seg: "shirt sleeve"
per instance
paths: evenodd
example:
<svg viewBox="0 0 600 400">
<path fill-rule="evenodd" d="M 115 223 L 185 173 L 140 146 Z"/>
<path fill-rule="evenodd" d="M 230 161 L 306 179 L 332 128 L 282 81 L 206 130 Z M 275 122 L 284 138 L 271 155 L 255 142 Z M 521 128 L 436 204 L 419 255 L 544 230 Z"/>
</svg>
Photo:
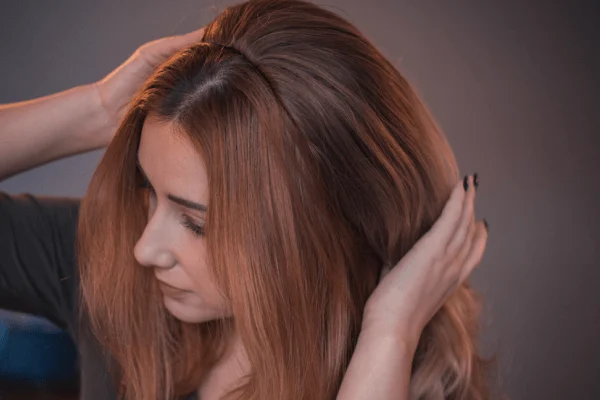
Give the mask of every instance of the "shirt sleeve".
<svg viewBox="0 0 600 400">
<path fill-rule="evenodd" d="M 27 313 L 47 318 L 62 329 L 67 329 L 73 319 L 77 294 L 76 238 L 76 231 L 80 200 L 72 198 L 44 197 L 27 194 L 15 196 L 0 192 L 0 308 Z"/>
</svg>

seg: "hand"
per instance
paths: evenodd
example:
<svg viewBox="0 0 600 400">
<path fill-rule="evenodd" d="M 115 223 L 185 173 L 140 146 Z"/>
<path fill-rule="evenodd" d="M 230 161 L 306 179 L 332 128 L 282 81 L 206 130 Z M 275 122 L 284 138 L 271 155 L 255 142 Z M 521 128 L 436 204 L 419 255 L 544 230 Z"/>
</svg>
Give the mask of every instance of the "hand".
<svg viewBox="0 0 600 400">
<path fill-rule="evenodd" d="M 415 347 L 425 326 L 448 298 L 466 279 L 482 258 L 487 242 L 487 222 L 483 220 L 475 223 L 474 214 L 475 189 L 472 177 L 468 177 L 468 190 L 464 191 L 463 180 L 456 185 L 439 218 L 433 226 L 391 270 L 382 272 L 382 279 L 368 300 L 363 320 L 363 331 L 376 331 L 375 334 L 387 334 L 398 335 Z"/>
<path fill-rule="evenodd" d="M 161 38 L 147 43 L 141 46 L 122 64 L 101 80 L 94 84 L 104 107 L 115 128 L 124 116 L 129 102 L 147 79 L 161 63 L 166 60 L 177 51 L 201 40 L 204 28 L 182 35 Z M 116 130 L 112 129 L 109 136 L 103 141 L 107 146 Z"/>
</svg>

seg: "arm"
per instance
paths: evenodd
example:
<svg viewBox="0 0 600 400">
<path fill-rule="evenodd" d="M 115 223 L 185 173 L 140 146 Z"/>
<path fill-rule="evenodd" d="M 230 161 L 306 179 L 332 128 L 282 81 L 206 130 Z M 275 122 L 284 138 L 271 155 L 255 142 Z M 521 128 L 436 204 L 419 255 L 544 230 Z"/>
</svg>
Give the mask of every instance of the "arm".
<svg viewBox="0 0 600 400">
<path fill-rule="evenodd" d="M 178 50 L 200 40 L 203 34 L 203 28 L 184 35 L 163 38 L 145 44 L 136 50 L 130 58 L 104 78 L 96 83 L 76 87 L 59 93 L 28 101 L 12 104 L 0 105 L 0 181 L 12 175 L 57 159 L 107 146 L 112 138 L 132 98 L 155 68 Z"/>
<path fill-rule="evenodd" d="M 55 159 L 103 147 L 108 144 L 131 99 L 156 67 L 177 50 L 201 39 L 202 29 L 187 34 L 159 39 L 141 46 L 129 59 L 99 82 L 74 88 L 60 93 L 25 102 L 0 106 L 0 180 L 17 173 Z M 71 314 L 76 306 L 78 282 L 75 254 L 76 230 L 79 207 L 79 199 L 41 197 L 28 195 L 12 196 L 0 192 L 0 307 L 44 316 L 64 328 L 73 319 Z"/>
<path fill-rule="evenodd" d="M 358 342 L 341 385 L 337 400 L 408 400 L 410 395 L 411 369 L 419 339 L 426 325 L 445 302 L 466 279 L 482 258 L 487 240 L 487 224 L 485 220 L 476 222 L 474 218 L 474 203 L 476 183 L 473 178 L 464 177 L 464 181 L 457 183 L 439 218 L 432 227 L 390 271 L 383 271 L 382 278 L 374 292 L 370 296 L 364 311 L 361 331 Z"/>
<path fill-rule="evenodd" d="M 107 146 L 113 131 L 116 129 L 116 121 L 108 113 L 104 107 L 95 84 L 89 84 L 33 100 L 0 106 L 0 124 L 2 131 L 0 138 L 0 181 L 20 172 L 57 159 Z"/>
<path fill-rule="evenodd" d="M 412 362 L 416 348 L 416 342 L 404 341 L 393 335 L 383 335 L 379 332 L 363 330 L 360 334 L 356 347 L 345 375 L 337 397 L 338 400 L 372 399 L 387 400 L 409 400 L 409 388 Z"/>
</svg>

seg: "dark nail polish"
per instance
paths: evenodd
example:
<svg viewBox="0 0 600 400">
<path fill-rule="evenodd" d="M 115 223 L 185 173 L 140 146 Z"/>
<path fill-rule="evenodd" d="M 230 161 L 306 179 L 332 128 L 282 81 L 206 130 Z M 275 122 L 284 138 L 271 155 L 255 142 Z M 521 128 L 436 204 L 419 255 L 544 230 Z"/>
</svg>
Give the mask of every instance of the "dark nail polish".
<svg viewBox="0 0 600 400">
<path fill-rule="evenodd" d="M 468 185 L 468 175 L 465 175 L 465 176 L 463 180 L 463 186 L 465 191 L 467 191 L 469 186 Z"/>
<path fill-rule="evenodd" d="M 474 173 L 473 178 L 473 183 L 476 190 L 478 187 L 478 173 Z"/>
<path fill-rule="evenodd" d="M 488 230 L 489 232 L 489 225 L 486 219 L 483 219 L 483 222 L 487 232 Z"/>
</svg>

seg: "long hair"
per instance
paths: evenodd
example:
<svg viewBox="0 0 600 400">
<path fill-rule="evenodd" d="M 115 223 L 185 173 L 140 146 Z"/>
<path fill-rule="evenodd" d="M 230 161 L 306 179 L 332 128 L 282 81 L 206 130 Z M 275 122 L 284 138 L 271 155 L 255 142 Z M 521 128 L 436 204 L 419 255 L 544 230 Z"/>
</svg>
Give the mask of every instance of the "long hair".
<svg viewBox="0 0 600 400">
<path fill-rule="evenodd" d="M 312 4 L 294 0 L 255 0 L 225 9 L 205 30 L 203 40 L 175 54 L 152 75 L 133 102 L 95 173 L 81 207 L 78 247 L 84 315 L 114 363 L 121 394 L 128 399 L 168 398 L 193 391 L 223 353 L 223 344 L 232 332 L 224 319 L 196 325 L 179 322 L 165 311 L 152 272 L 136 265 L 132 250 L 146 223 L 146 201 L 136 186 L 136 154 L 144 121 L 149 114 L 174 123 L 197 152 L 207 169 L 209 194 L 205 233 L 210 273 L 231 303 L 234 324 L 248 355 L 252 371 L 231 394 L 240 399 L 334 400 L 359 335 L 364 307 L 385 263 L 395 264 L 436 221 L 458 178 L 456 161 L 446 139 L 409 83 L 353 25 L 336 15 Z M 479 358 L 476 342 L 479 302 L 466 283 L 447 301 L 423 331 L 413 363 L 411 399 L 484 399 L 487 395 L 483 361 Z"/>
</svg>

